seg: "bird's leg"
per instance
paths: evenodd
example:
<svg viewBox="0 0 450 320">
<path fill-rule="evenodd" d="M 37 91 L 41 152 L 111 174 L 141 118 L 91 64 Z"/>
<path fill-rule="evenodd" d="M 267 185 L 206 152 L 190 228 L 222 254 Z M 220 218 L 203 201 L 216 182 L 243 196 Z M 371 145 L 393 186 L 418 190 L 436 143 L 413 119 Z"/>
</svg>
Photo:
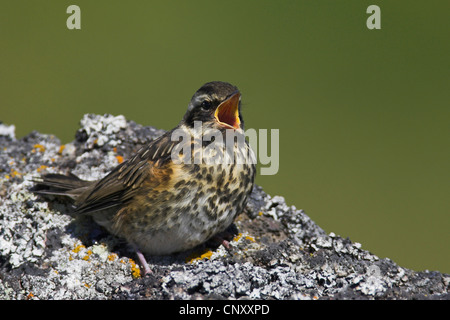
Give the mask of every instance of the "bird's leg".
<svg viewBox="0 0 450 320">
<path fill-rule="evenodd" d="M 142 252 L 135 246 L 134 247 L 135 251 L 141 266 L 143 270 L 143 276 L 146 276 L 147 274 L 151 274 L 152 272 Z"/>
<path fill-rule="evenodd" d="M 218 238 L 217 240 L 222 242 L 221 243 L 225 248 L 229 250 L 230 248 L 230 242 L 227 240 L 222 238 L 222 239 Z"/>
<path fill-rule="evenodd" d="M 223 245 L 226 250 L 230 253 L 231 248 L 230 243 L 226 238 L 225 240 L 223 233 L 221 237 L 221 235 L 216 235 L 212 238 L 210 239 L 214 242 Z"/>
</svg>

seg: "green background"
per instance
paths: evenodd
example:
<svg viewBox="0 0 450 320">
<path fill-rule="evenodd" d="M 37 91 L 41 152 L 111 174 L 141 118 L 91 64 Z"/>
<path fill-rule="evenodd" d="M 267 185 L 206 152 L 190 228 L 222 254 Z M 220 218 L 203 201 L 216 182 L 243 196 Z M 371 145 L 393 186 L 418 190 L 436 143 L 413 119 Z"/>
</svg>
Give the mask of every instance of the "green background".
<svg viewBox="0 0 450 320">
<path fill-rule="evenodd" d="M 55 134 L 64 142 L 72 141 L 83 113 L 123 115 L 141 124 L 170 129 L 179 122 L 193 93 L 205 82 L 213 80 L 229 81 L 241 89 L 247 128 L 280 129 L 280 166 L 277 176 L 257 176 L 257 182 L 271 195 L 283 195 L 289 204 L 301 208 L 325 230 L 361 243 L 363 248 L 383 257 L 388 257 L 404 267 L 450 272 L 449 245 L 449 168 L 450 34 L 450 1 L 340 1 L 332 0 L 300 1 L 248 1 L 11 1 L 2 1 L 0 11 L 0 121 L 16 125 L 16 135 L 20 138 L 33 130 Z M 366 28 L 367 8 L 371 3 L 381 7 L 381 30 L 370 30 Z M 81 7 L 81 30 L 68 30 L 66 9 L 72 3 Z"/>
</svg>

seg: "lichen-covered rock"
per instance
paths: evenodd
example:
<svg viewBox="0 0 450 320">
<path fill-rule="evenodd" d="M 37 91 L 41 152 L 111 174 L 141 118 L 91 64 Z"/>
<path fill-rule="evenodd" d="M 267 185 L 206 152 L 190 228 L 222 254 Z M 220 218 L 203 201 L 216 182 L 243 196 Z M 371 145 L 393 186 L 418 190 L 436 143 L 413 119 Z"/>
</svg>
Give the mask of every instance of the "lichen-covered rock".
<svg viewBox="0 0 450 320">
<path fill-rule="evenodd" d="M 81 178 L 91 180 L 100 178 L 144 144 L 162 134 L 162 130 L 141 126 L 120 116 L 84 115 L 73 142 L 62 145 L 56 137 L 33 132 L 21 139 L 16 139 L 13 125 L 0 124 L 0 299 L 205 299 L 210 298 L 245 299 L 449 299 L 449 275 L 436 272 L 416 272 L 399 266 L 388 259 L 382 259 L 362 249 L 362 245 L 340 237 L 332 233 L 327 234 L 301 210 L 287 206 L 283 197 L 266 195 L 260 186 L 255 186 L 245 212 L 240 215 L 229 230 L 231 250 L 210 242 L 189 251 L 173 255 L 147 257 L 154 273 L 142 279 L 132 250 L 121 240 L 107 233 L 87 216 L 71 216 L 71 204 L 60 199 L 43 199 L 30 192 L 34 179 L 44 172 L 74 173 Z"/>
</svg>

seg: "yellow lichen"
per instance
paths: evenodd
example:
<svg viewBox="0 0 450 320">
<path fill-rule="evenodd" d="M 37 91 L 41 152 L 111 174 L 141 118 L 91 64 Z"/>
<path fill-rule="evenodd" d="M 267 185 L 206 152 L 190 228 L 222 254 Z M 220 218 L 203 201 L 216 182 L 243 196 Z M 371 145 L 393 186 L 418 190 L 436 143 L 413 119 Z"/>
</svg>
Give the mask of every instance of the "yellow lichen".
<svg viewBox="0 0 450 320">
<path fill-rule="evenodd" d="M 17 171 L 13 169 L 11 169 L 10 174 L 5 176 L 6 179 L 8 179 L 16 177 L 16 176 L 21 177 L 21 174 Z"/>
<path fill-rule="evenodd" d="M 32 147 L 35 149 L 41 152 L 44 152 L 45 151 L 45 147 L 43 145 L 39 144 L 36 144 Z"/>
<path fill-rule="evenodd" d="M 234 237 L 232 241 L 236 241 L 235 242 L 239 241 L 239 240 L 242 236 L 244 234 L 240 233 L 238 234 Z"/>
<path fill-rule="evenodd" d="M 82 249 L 86 247 L 85 246 L 81 244 L 76 246 L 75 246 L 73 250 L 72 251 L 72 252 L 77 253 Z"/>
<path fill-rule="evenodd" d="M 256 241 L 255 238 L 249 235 L 245 235 L 245 237 L 243 233 L 240 233 L 238 234 L 234 237 L 232 241 L 237 242 L 244 236 L 244 239 L 248 240 L 252 242 L 255 242 Z"/>
<path fill-rule="evenodd" d="M 213 253 L 214 252 L 210 250 L 206 252 L 200 256 L 200 258 L 201 260 L 207 258 L 205 259 L 210 259 Z"/>
<path fill-rule="evenodd" d="M 90 250 L 88 250 L 86 255 L 82 258 L 83 260 L 88 261 L 90 257 L 90 256 L 92 253 L 92 251 Z"/>
<path fill-rule="evenodd" d="M 196 261 L 199 261 L 205 259 L 211 259 L 213 252 L 214 251 L 208 250 L 203 253 L 199 255 L 197 254 L 199 253 L 194 253 L 190 255 L 186 258 L 186 262 L 188 263 L 192 263 Z"/>
<path fill-rule="evenodd" d="M 46 169 L 47 168 L 49 167 L 45 165 L 41 165 L 38 169 L 37 167 L 37 172 L 40 172 Z"/>
<path fill-rule="evenodd" d="M 109 255 L 108 256 L 108 261 L 114 261 L 118 258 L 117 254 L 113 253 Z"/>
<path fill-rule="evenodd" d="M 65 145 L 61 145 L 59 149 L 58 154 L 60 154 L 60 156 L 65 148 Z"/>
<path fill-rule="evenodd" d="M 251 242 L 255 242 L 255 238 L 251 236 L 247 235 L 246 237 L 245 235 L 245 239 L 251 241 Z"/>
<path fill-rule="evenodd" d="M 129 259 L 130 265 L 131 263 L 131 268 L 132 276 L 135 278 L 139 278 L 140 276 L 140 269 L 138 265 L 133 261 L 135 260 Z"/>
</svg>

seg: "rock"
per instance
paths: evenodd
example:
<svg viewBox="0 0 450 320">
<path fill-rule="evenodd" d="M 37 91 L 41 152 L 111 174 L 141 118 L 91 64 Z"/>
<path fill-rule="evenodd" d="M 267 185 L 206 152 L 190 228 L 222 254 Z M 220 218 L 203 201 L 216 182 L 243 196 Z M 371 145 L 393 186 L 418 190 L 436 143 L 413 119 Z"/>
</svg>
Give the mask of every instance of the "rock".
<svg viewBox="0 0 450 320">
<path fill-rule="evenodd" d="M 84 179 L 97 179 L 102 177 L 127 156 L 164 132 L 151 127 L 144 127 L 119 116 L 84 115 L 74 141 L 63 146 L 56 137 L 33 132 L 21 139 L 16 139 L 13 125 L 0 124 L 0 299 L 252 299 L 449 299 L 449 275 L 434 271 L 417 272 L 399 266 L 389 259 L 382 259 L 363 249 L 361 244 L 352 242 L 333 233 L 327 234 L 301 210 L 288 206 L 283 197 L 267 195 L 260 186 L 255 186 L 245 211 L 236 220 L 228 232 L 234 235 L 230 250 L 212 243 L 207 243 L 187 252 L 166 256 L 147 257 L 153 274 L 142 279 L 133 251 L 121 240 L 109 234 L 87 217 L 72 217 L 70 203 L 57 199 L 43 199 L 30 192 L 34 178 L 45 172 L 73 173 Z"/>
</svg>

